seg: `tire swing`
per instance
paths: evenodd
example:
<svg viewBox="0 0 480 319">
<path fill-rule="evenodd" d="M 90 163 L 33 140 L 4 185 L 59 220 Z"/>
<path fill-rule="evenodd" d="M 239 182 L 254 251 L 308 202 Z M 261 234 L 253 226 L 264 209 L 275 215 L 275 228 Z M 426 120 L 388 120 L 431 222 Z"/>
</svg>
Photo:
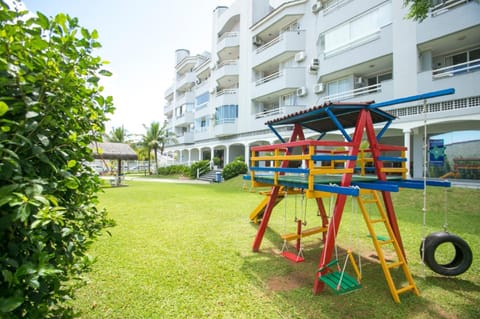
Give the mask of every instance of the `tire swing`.
<svg viewBox="0 0 480 319">
<path fill-rule="evenodd" d="M 423 261 L 432 271 L 445 276 L 456 276 L 462 274 L 470 268 L 473 258 L 471 249 L 465 240 L 458 236 L 447 232 L 446 230 L 429 234 L 424 240 L 423 238 L 420 248 L 420 255 Z M 436 250 L 440 246 L 448 243 L 452 244 L 455 249 L 455 255 L 452 260 L 444 264 L 438 262 L 435 257 Z"/>
<path fill-rule="evenodd" d="M 460 237 L 454 234 L 448 233 L 447 206 L 447 191 L 445 193 L 444 226 L 443 224 L 444 231 L 435 232 L 430 234 L 423 239 L 420 246 L 420 256 L 423 263 L 436 273 L 446 276 L 455 276 L 460 275 L 467 271 L 471 265 L 473 260 L 472 250 L 466 241 Z M 424 154 L 423 177 L 424 181 L 423 204 L 423 224 L 425 230 L 426 228 L 426 192 L 427 154 L 428 150 L 427 145 L 427 132 L 426 109 L 426 101 L 424 101 Z M 446 263 L 440 263 L 436 258 L 436 251 L 441 245 L 449 243 L 454 246 L 455 252 L 453 259 Z"/>
</svg>

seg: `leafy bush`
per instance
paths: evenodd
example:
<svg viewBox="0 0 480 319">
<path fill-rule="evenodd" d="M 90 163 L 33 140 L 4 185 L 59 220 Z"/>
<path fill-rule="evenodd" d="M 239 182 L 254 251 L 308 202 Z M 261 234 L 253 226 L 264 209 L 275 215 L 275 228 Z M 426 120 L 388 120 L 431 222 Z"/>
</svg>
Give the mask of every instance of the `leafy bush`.
<svg viewBox="0 0 480 319">
<path fill-rule="evenodd" d="M 236 176 L 240 174 L 244 174 L 248 172 L 248 167 L 244 162 L 238 161 L 233 161 L 225 166 L 223 169 L 222 175 L 225 180 L 227 180 Z"/>
<path fill-rule="evenodd" d="M 175 175 L 179 174 L 184 175 L 190 175 L 190 167 L 185 165 L 169 165 L 171 166 L 161 167 L 158 170 L 158 175 Z"/>
<path fill-rule="evenodd" d="M 197 176 L 197 169 L 199 169 L 201 173 L 204 172 L 208 171 L 210 168 L 210 161 L 208 160 L 202 160 L 192 164 L 190 167 L 190 172 L 189 174 L 191 178 L 196 178 Z"/>
<path fill-rule="evenodd" d="M 105 210 L 97 210 L 97 193 L 100 189 L 100 182 L 93 170 L 85 166 L 84 162 L 93 160 L 89 144 L 101 136 L 108 113 L 113 112 L 112 98 L 101 96 L 102 89 L 98 84 L 100 75 L 111 75 L 108 71 L 102 69 L 102 59 L 91 55 L 94 48 L 100 47 L 96 30 L 92 32 L 78 26 L 78 20 L 62 14 L 50 19 L 39 13 L 37 17 L 27 19 L 24 14 L 12 11 L 0 0 L 0 228 L 0 318 L 64 318 L 72 315 L 72 311 L 63 303 L 73 295 L 74 288 L 82 282 L 80 274 L 89 269 L 92 260 L 86 253 L 87 248 L 103 229 L 113 223 L 107 218 Z"/>
</svg>

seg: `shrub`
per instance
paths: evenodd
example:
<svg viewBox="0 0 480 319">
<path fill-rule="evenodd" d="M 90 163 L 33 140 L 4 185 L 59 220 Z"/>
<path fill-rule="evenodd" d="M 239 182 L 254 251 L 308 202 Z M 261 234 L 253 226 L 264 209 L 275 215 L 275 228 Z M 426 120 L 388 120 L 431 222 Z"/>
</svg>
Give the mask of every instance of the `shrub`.
<svg viewBox="0 0 480 319">
<path fill-rule="evenodd" d="M 190 167 L 185 165 L 169 165 L 171 166 L 161 167 L 158 170 L 158 175 L 176 175 L 178 174 L 190 176 Z"/>
<path fill-rule="evenodd" d="M 197 176 L 197 169 L 199 169 L 202 174 L 210 169 L 210 161 L 208 160 L 202 160 L 192 164 L 190 167 L 190 171 L 189 176 L 192 178 L 196 178 Z"/>
<path fill-rule="evenodd" d="M 13 12 L 0 0 L 0 229 L 0 318 L 64 318 L 72 315 L 72 311 L 63 303 L 73 295 L 75 286 L 82 283 L 80 274 L 89 269 L 92 260 L 86 253 L 87 248 L 106 226 L 111 225 L 104 210 L 97 210 L 97 193 L 100 189 L 100 181 L 94 171 L 82 163 L 93 160 L 89 144 L 100 139 L 108 113 L 113 113 L 112 98 L 101 96 L 102 89 L 98 84 L 100 75 L 110 75 L 108 71 L 100 69 L 103 64 L 101 58 L 90 56 L 93 49 L 100 46 L 96 31 L 91 32 L 78 26 L 78 20 L 62 14 L 50 19 L 40 13 L 36 17 L 27 19 L 23 13 Z"/>
<path fill-rule="evenodd" d="M 244 174 L 247 173 L 248 169 L 247 165 L 243 162 L 239 161 L 235 161 L 226 165 L 223 170 L 222 175 L 225 180 L 227 180 L 236 176 L 240 174 Z"/>
</svg>

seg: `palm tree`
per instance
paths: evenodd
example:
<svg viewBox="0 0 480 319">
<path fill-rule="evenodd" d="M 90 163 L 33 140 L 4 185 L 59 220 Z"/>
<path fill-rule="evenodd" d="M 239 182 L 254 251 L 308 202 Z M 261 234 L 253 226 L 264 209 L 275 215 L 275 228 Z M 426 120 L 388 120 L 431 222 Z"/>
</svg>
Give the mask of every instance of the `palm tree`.
<svg viewBox="0 0 480 319">
<path fill-rule="evenodd" d="M 165 122 L 161 128 L 160 123 L 153 121 L 148 128 L 145 124 L 143 125 L 146 130 L 146 132 L 142 137 L 140 145 L 147 149 L 148 159 L 148 168 L 150 172 L 150 154 L 153 149 L 154 152 L 155 168 L 158 173 L 158 150 L 162 155 L 166 144 L 171 141 L 175 143 L 175 139 L 173 135 L 167 131 L 167 123 Z"/>
<path fill-rule="evenodd" d="M 127 138 L 127 131 L 124 127 L 123 125 L 120 127 L 116 127 L 118 128 L 112 127 L 112 128 L 110 132 L 106 137 L 107 141 L 117 143 L 125 143 Z"/>
</svg>

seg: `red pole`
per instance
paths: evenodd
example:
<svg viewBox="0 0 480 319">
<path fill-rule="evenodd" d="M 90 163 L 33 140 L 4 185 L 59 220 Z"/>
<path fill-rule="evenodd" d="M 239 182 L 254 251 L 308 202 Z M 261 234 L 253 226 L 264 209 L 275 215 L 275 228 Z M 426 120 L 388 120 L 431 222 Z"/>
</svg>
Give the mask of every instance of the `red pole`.
<svg viewBox="0 0 480 319">
<path fill-rule="evenodd" d="M 267 226 L 279 192 L 280 186 L 273 186 L 271 192 L 270 199 L 266 207 L 258 230 L 254 241 L 252 249 L 254 252 L 258 252 Z M 294 124 L 294 129 L 290 138 L 290 142 L 294 142 L 298 139 L 303 141 L 305 138 L 303 132 L 302 126 L 298 124 Z M 288 167 L 288 161 L 282 161 L 282 167 Z M 287 154 L 291 153 L 287 150 Z"/>
<path fill-rule="evenodd" d="M 347 196 L 346 195 L 338 194 L 333 214 L 332 219 L 329 225 L 326 238 L 320 259 L 318 270 L 330 262 L 335 244 L 335 238 L 338 233 L 339 227 L 341 220 Z M 366 109 L 362 109 L 357 119 L 357 120 L 352 141 L 352 146 L 349 152 L 349 156 L 357 156 L 362 139 L 365 127 L 366 119 L 369 114 Z M 319 280 L 317 274 L 314 282 L 313 293 L 316 294 L 320 293 L 324 288 L 324 283 Z M 352 173 L 347 173 L 342 176 L 341 186 L 350 186 L 352 178 Z M 354 160 L 348 160 L 346 164 L 347 168 L 354 168 L 356 161 Z M 325 269 L 322 273 L 323 275 L 329 270 Z"/>
<path fill-rule="evenodd" d="M 273 187 L 272 188 L 271 193 L 269 201 L 266 206 L 264 212 L 260 225 L 255 238 L 252 249 L 254 252 L 258 252 L 267 226 L 274 206 L 275 206 L 276 200 L 279 192 L 280 186 L 275 186 Z"/>
<path fill-rule="evenodd" d="M 300 251 L 301 247 L 301 239 L 302 225 L 302 221 L 303 220 L 299 219 L 297 221 L 297 232 L 296 249 L 298 251 Z"/>
</svg>

